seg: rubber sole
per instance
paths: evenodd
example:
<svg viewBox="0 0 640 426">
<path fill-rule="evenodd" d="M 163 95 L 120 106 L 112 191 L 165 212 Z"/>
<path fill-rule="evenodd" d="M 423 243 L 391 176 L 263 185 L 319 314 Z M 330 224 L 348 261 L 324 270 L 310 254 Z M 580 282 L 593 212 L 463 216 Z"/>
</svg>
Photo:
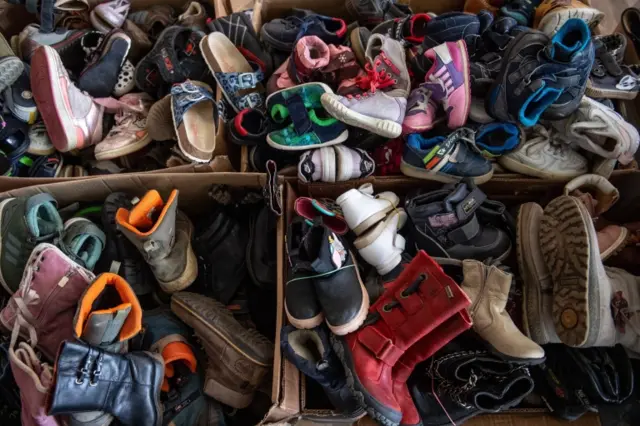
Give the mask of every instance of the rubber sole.
<svg viewBox="0 0 640 426">
<path fill-rule="evenodd" d="M 621 233 L 617 240 L 613 243 L 609 249 L 604 251 L 600 253 L 603 262 L 604 261 L 614 255 L 618 253 L 624 249 L 626 245 L 626 242 L 629 236 L 629 232 L 627 228 L 621 227 L 622 232 Z"/>
<path fill-rule="evenodd" d="M 508 156 L 502 156 L 498 158 L 498 163 L 502 166 L 510 171 L 529 176 L 537 177 L 542 179 L 558 181 L 569 181 L 574 178 L 582 175 L 588 171 L 586 170 L 569 175 L 565 174 L 554 173 L 544 169 L 540 169 L 529 166 L 511 158 Z"/>
<path fill-rule="evenodd" d="M 401 172 L 405 175 L 416 178 L 436 181 L 446 183 L 456 183 L 465 178 L 471 179 L 474 183 L 479 184 L 485 183 L 491 179 L 493 175 L 493 169 L 485 175 L 473 177 L 459 177 L 438 172 L 430 171 L 426 169 L 418 168 L 409 164 L 402 160 L 400 167 Z"/>
<path fill-rule="evenodd" d="M 598 88 L 594 87 L 590 79 L 588 79 L 585 91 L 585 95 L 595 99 L 611 99 L 634 100 L 637 96 L 639 91 L 628 91 L 612 89 L 606 89 Z"/>
<path fill-rule="evenodd" d="M 324 315 L 322 312 L 314 317 L 307 319 L 299 319 L 292 316 L 289 312 L 285 302 L 285 311 L 288 319 L 291 324 L 298 329 L 311 329 L 321 325 L 324 320 Z"/>
<path fill-rule="evenodd" d="M 548 13 L 543 17 L 538 26 L 538 29 L 544 33 L 551 36 L 555 34 L 564 24 L 567 20 L 575 18 L 583 20 L 593 29 L 604 19 L 605 15 L 597 9 L 586 7 L 584 8 L 575 8 Z"/>
<path fill-rule="evenodd" d="M 390 120 L 379 119 L 367 116 L 354 111 L 348 108 L 339 101 L 336 94 L 326 93 L 321 96 L 321 102 L 326 111 L 335 118 L 345 123 L 355 127 L 362 128 L 378 135 L 389 138 L 395 138 L 401 135 L 402 131 L 402 125 Z"/>
<path fill-rule="evenodd" d="M 588 226 L 593 226 L 588 222 L 592 220 L 578 199 L 568 196 L 560 196 L 547 205 L 542 218 L 539 237 L 543 256 L 552 276 L 553 284 L 553 319 L 557 334 L 564 343 L 570 346 L 582 346 L 587 342 L 589 334 L 597 319 L 592 317 L 589 310 L 590 296 L 598 294 L 594 287 L 599 284 L 591 275 L 591 249 L 590 245 L 597 242 L 590 241 Z"/>
<path fill-rule="evenodd" d="M 152 140 L 148 133 L 143 138 L 139 140 L 122 147 L 106 151 L 95 152 L 95 156 L 96 160 L 109 160 L 117 158 L 136 152 L 140 150 L 152 142 Z M 96 149 L 100 146 L 97 144 Z"/>
<path fill-rule="evenodd" d="M 370 305 L 369 295 L 360 276 L 359 270 L 354 260 L 353 260 L 358 282 L 360 286 L 362 294 L 362 301 L 358 312 L 352 320 L 345 324 L 337 326 L 332 325 L 325 317 L 325 319 L 330 330 L 336 335 L 341 336 L 354 332 L 360 328 L 367 316 Z M 354 259 L 352 253 L 350 258 Z"/>
<path fill-rule="evenodd" d="M 4 91 L 8 87 L 15 83 L 24 71 L 24 64 L 18 57 L 13 56 L 1 59 L 0 60 L 0 92 Z"/>
</svg>

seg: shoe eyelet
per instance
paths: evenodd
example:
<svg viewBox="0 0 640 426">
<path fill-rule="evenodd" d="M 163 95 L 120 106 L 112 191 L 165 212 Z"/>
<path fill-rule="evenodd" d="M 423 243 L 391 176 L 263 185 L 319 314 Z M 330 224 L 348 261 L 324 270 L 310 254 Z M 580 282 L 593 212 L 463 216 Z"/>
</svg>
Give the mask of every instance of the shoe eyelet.
<svg viewBox="0 0 640 426">
<path fill-rule="evenodd" d="M 398 83 L 398 80 L 396 79 L 393 80 L 395 85 L 396 84 Z"/>
<path fill-rule="evenodd" d="M 382 309 L 385 312 L 391 312 L 391 309 L 390 304 L 385 304 Z"/>
<path fill-rule="evenodd" d="M 84 379 L 82 379 L 78 377 L 76 377 L 75 382 L 75 384 L 80 385 L 82 385 L 84 383 Z"/>
<path fill-rule="evenodd" d="M 404 290 L 400 293 L 400 298 L 405 299 L 409 297 L 408 293 L 407 295 L 406 293 L 406 289 Z"/>
<path fill-rule="evenodd" d="M 89 386 L 92 387 L 96 387 L 98 383 L 93 381 L 92 379 L 89 383 Z"/>
</svg>

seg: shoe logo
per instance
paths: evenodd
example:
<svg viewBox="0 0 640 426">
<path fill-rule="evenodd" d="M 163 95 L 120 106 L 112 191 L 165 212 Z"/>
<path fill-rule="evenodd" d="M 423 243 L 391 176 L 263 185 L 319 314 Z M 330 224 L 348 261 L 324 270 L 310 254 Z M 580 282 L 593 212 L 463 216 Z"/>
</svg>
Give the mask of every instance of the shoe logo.
<svg viewBox="0 0 640 426">
<path fill-rule="evenodd" d="M 617 331 L 624 334 L 626 331 L 626 325 L 638 311 L 629 311 L 629 304 L 622 291 L 616 291 L 611 301 L 611 312 Z"/>
<path fill-rule="evenodd" d="M 333 232 L 328 238 L 330 246 L 331 259 L 336 268 L 340 268 L 343 264 L 346 259 L 346 251 L 343 245 Z"/>
<path fill-rule="evenodd" d="M 463 206 L 463 211 L 467 214 L 471 212 L 477 204 L 475 198 L 471 198 L 471 199 L 465 202 Z"/>
</svg>

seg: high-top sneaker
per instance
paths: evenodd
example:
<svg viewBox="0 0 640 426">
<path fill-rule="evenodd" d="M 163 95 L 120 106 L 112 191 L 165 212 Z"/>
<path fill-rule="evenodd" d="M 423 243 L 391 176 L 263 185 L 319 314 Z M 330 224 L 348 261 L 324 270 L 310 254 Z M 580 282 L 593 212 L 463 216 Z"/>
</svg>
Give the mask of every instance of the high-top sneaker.
<svg viewBox="0 0 640 426">
<path fill-rule="evenodd" d="M 43 242 L 34 249 L 26 265 L 24 275 L 19 287 L 0 314 L 0 326 L 10 332 L 16 328 L 24 338 L 29 339 L 31 346 L 37 347 L 50 359 L 54 359 L 60 343 L 66 340 L 74 340 L 73 319 L 78 300 L 94 277 L 92 273 L 75 263 L 56 247 Z"/>
<path fill-rule="evenodd" d="M 368 130 L 384 137 L 394 138 L 400 136 L 410 89 L 410 80 L 405 57 L 405 51 L 400 42 L 379 34 L 374 34 L 369 39 L 366 51 L 366 56 L 368 63 L 365 68 L 369 78 L 361 80 L 359 84 L 366 90 L 361 94 L 342 96 L 329 93 L 324 93 L 321 98 L 322 103 L 326 110 L 334 117 L 350 125 Z"/>
<path fill-rule="evenodd" d="M 157 190 L 150 190 L 130 211 L 121 207 L 116 214 L 116 221 L 121 232 L 133 243 L 143 256 L 151 268 L 163 291 L 171 293 L 185 289 L 193 283 L 197 277 L 198 269 L 196 258 L 191 245 L 191 238 L 193 231 L 193 225 L 187 216 L 177 209 L 178 205 L 178 190 L 173 190 L 165 203 Z"/>
<path fill-rule="evenodd" d="M 385 275 L 395 268 L 401 261 L 401 256 L 405 246 L 405 239 L 399 234 L 399 230 L 404 226 L 407 216 L 405 210 L 401 208 L 392 212 L 382 221 L 354 241 L 354 245 L 359 251 L 360 256 L 370 265 L 375 267 L 380 275 Z"/>
<path fill-rule="evenodd" d="M 352 189 L 339 196 L 336 201 L 342 210 L 345 219 L 349 227 L 358 236 L 380 221 L 392 210 L 399 204 L 399 198 L 395 193 L 388 191 L 373 195 L 373 186 L 370 184 L 365 184 L 356 189 Z"/>
</svg>

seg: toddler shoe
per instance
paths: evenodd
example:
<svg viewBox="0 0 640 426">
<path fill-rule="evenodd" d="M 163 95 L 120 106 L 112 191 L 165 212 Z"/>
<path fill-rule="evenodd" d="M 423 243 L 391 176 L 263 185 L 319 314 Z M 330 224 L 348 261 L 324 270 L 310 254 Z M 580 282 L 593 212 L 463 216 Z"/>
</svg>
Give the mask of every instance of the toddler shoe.
<svg viewBox="0 0 640 426">
<path fill-rule="evenodd" d="M 313 182 L 317 181 L 326 182 L 339 182 L 354 179 L 361 179 L 369 176 L 374 172 L 375 166 L 374 162 L 367 152 L 358 148 L 349 148 L 343 145 L 335 145 L 337 146 L 326 147 L 305 152 L 300 158 L 298 169 L 298 176 L 301 182 Z"/>
</svg>

